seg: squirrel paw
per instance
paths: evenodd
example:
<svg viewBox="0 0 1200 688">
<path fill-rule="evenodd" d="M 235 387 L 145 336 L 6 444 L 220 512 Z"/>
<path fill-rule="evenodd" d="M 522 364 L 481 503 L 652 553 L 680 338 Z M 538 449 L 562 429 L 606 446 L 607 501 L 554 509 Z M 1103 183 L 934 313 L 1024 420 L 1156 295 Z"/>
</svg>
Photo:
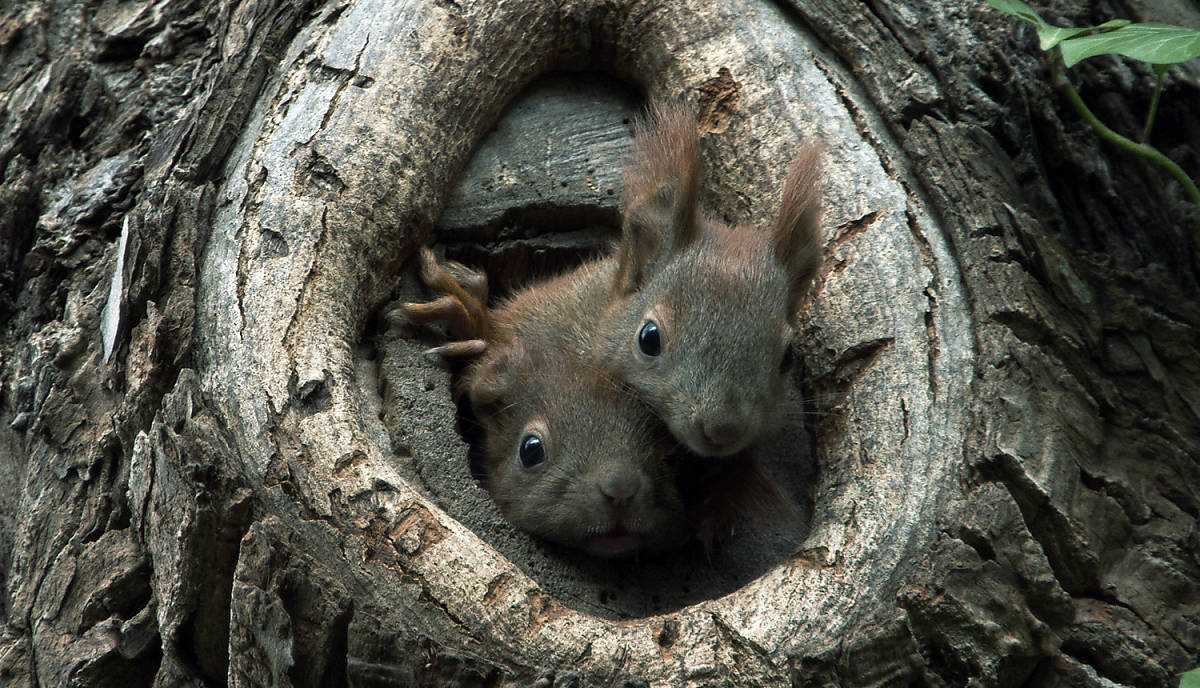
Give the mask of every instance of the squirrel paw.
<svg viewBox="0 0 1200 688">
<path fill-rule="evenodd" d="M 430 248 L 421 248 L 420 257 L 422 281 L 439 296 L 428 303 L 404 303 L 397 309 L 413 325 L 422 325 L 437 321 L 447 321 L 450 337 L 456 340 L 430 350 L 427 354 L 450 358 L 476 357 L 485 351 L 489 325 L 487 310 L 487 280 L 485 275 L 454 261 L 439 264 Z"/>
</svg>

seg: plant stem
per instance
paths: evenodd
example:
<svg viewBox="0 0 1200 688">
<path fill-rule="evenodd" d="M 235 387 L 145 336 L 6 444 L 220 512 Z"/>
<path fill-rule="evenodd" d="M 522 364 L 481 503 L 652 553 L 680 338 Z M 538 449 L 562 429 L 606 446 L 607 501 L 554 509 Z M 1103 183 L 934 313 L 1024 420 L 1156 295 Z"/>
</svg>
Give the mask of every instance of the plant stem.
<svg viewBox="0 0 1200 688">
<path fill-rule="evenodd" d="M 1136 142 L 1117 133 L 1098 120 L 1082 100 L 1078 93 L 1062 71 L 1060 55 L 1055 50 L 1050 57 L 1050 65 L 1051 79 L 1075 109 L 1100 137 L 1125 150 L 1141 156 L 1162 167 L 1182 184 L 1187 195 L 1193 203 L 1200 205 L 1200 191 L 1195 184 L 1179 166 L 1156 149 L 1146 144 Z"/>
<path fill-rule="evenodd" d="M 1157 77 L 1150 106 L 1140 140 L 1143 144 L 1148 142 L 1156 115 L 1160 96 L 1165 76 L 1166 69 L 1159 70 L 1156 65 Z"/>
</svg>

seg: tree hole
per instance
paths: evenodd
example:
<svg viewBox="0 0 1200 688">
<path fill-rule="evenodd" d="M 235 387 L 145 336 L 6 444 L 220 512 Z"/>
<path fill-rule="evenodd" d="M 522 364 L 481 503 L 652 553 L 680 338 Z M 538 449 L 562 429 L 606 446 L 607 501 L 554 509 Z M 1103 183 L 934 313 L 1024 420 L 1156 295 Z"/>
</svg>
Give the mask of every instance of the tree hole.
<svg viewBox="0 0 1200 688">
<path fill-rule="evenodd" d="M 481 435 L 467 402 L 454 403 L 455 373 L 422 352 L 446 341 L 438 327 L 415 327 L 394 316 L 377 333 L 382 419 L 401 470 L 444 509 L 517 566 L 566 607 L 606 618 L 635 618 L 664 613 L 733 592 L 796 552 L 807 534 L 816 471 L 801 384 L 805 378 L 804 365 L 796 366 L 785 423 L 756 449 L 756 457 L 797 507 L 797 519 L 786 523 L 755 517 L 734 518 L 710 550 L 694 540 L 673 549 L 619 559 L 599 558 L 530 537 L 507 523 L 482 486 Z M 642 106 L 626 89 L 598 77 L 588 79 L 589 88 L 581 92 L 576 75 L 566 83 L 555 77 L 535 85 L 502 117 L 502 123 L 485 138 L 453 193 L 437 229 L 436 252 L 487 273 L 492 303 L 516 289 L 567 270 L 610 251 L 619 234 L 618 194 L 621 166 L 628 151 L 628 122 Z M 530 153 L 527 165 L 522 146 L 537 148 L 546 141 L 566 140 L 583 130 L 589 131 L 590 146 L 569 145 L 572 160 L 546 160 Z M 396 302 L 430 300 L 411 264 L 399 287 Z M 550 168 L 541 196 L 529 193 L 515 201 L 510 190 L 523 187 L 522 174 L 543 175 Z M 501 206 L 490 194 L 499 187 L 508 198 Z M 681 482 L 686 482 L 688 466 L 679 466 Z M 596 184 L 566 184 L 591 177 Z"/>
</svg>

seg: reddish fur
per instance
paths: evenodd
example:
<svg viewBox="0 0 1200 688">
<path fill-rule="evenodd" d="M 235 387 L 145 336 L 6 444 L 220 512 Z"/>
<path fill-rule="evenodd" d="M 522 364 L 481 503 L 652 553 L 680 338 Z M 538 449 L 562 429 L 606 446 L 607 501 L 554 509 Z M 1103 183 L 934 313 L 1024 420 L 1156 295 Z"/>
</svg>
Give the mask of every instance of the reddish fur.
<svg viewBox="0 0 1200 688">
<path fill-rule="evenodd" d="M 672 225 L 685 242 L 695 237 L 700 174 L 699 163 L 699 136 L 695 121 L 690 112 L 682 105 L 670 106 L 660 105 L 652 106 L 649 117 L 639 120 L 635 135 L 639 142 L 635 154 L 625 171 L 625 213 L 651 202 L 669 187 L 671 192 Z"/>
<path fill-rule="evenodd" d="M 419 325 L 439 320 L 447 320 L 451 337 L 457 340 L 487 340 L 489 335 L 489 322 L 487 312 L 487 288 L 486 277 L 456 262 L 448 261 L 444 269 L 429 248 L 422 248 L 420 254 L 422 280 L 432 289 L 442 295 L 433 302 L 425 303 L 406 303 L 401 306 L 402 313 L 412 322 Z M 443 354 L 459 349 L 442 347 Z M 460 280 L 468 285 L 469 289 L 463 287 Z"/>
<path fill-rule="evenodd" d="M 699 136 L 694 118 L 684 106 L 652 106 L 649 116 L 639 120 L 635 129 L 635 150 L 624 174 L 624 188 L 622 241 L 618 248 L 618 262 L 621 268 L 616 278 L 620 291 L 630 291 L 639 285 L 651 259 L 667 248 L 660 245 L 664 235 L 653 227 L 665 217 L 671 230 L 668 234 L 678 248 L 693 241 L 698 233 L 698 204 L 700 169 Z"/>
<path fill-rule="evenodd" d="M 697 240 L 705 228 L 729 229 L 705 217 L 698 207 L 700 174 L 699 135 L 694 118 L 685 106 L 652 105 L 649 116 L 638 121 L 635 131 L 635 148 L 624 173 L 623 236 L 616 255 L 619 266 L 617 277 L 618 293 L 628 293 L 641 285 L 647 271 L 667 253 L 676 252 Z M 822 145 L 805 145 L 791 161 L 783 187 L 777 220 L 769 232 L 776 258 L 792 278 L 790 297 L 794 317 L 819 266 L 821 203 L 820 190 Z M 758 244 L 752 228 L 737 228 L 721 240 L 718 250 L 731 250 L 750 243 Z"/>
<path fill-rule="evenodd" d="M 819 227 L 821 218 L 820 180 L 821 176 L 821 147 L 817 145 L 803 147 L 792 161 L 783 190 L 778 218 L 772 232 L 777 258 L 784 264 L 792 278 L 791 290 L 792 314 L 796 313 L 818 268 L 821 255 L 819 232 L 805 231 L 806 227 Z"/>
<path fill-rule="evenodd" d="M 700 521 L 708 531 L 737 509 L 752 503 L 787 505 L 770 480 L 754 463 L 737 459 L 771 426 L 770 413 L 779 399 L 770 397 L 780 377 L 759 385 L 778 370 L 779 357 L 821 259 L 820 205 L 820 146 L 803 147 L 791 163 L 782 190 L 777 220 L 769 228 L 731 227 L 708 216 L 698 206 L 701 165 L 696 124 L 684 107 L 652 107 L 650 119 L 639 122 L 634 150 L 627 168 L 622 243 L 615 257 L 619 264 L 613 300 L 600 328 L 605 364 L 615 368 L 669 426 L 676 439 L 711 460 L 732 462 L 729 475 L 716 475 L 707 499 L 711 507 Z M 639 356 L 635 342 L 640 327 L 648 320 L 656 321 L 663 344 L 663 356 Z M 708 470 L 692 461 L 685 470 Z M 736 439 L 711 442 L 711 436 Z"/>
</svg>

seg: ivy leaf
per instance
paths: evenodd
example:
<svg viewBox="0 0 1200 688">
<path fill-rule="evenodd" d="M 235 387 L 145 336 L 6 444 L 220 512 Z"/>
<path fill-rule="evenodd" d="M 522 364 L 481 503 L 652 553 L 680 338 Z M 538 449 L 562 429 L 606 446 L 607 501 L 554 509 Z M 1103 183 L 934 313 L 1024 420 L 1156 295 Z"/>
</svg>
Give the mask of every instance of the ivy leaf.
<svg viewBox="0 0 1200 688">
<path fill-rule="evenodd" d="M 1037 30 L 1040 48 L 1045 51 L 1050 50 L 1063 41 L 1080 35 L 1111 31 L 1130 24 L 1129 20 L 1118 19 L 1109 21 L 1094 27 L 1070 28 L 1061 28 L 1046 24 Z"/>
<path fill-rule="evenodd" d="M 1020 0 L 987 0 L 988 4 L 992 7 L 1011 16 L 1016 17 L 1039 28 L 1049 26 L 1045 21 L 1040 18 L 1033 9 Z"/>
<path fill-rule="evenodd" d="M 1119 19 L 1111 20 L 1094 27 L 1066 28 L 1057 27 L 1049 24 L 1040 18 L 1033 9 L 1020 0 L 987 0 L 989 5 L 1005 13 L 1020 19 L 1034 26 L 1038 35 L 1040 48 L 1045 51 L 1051 50 L 1064 40 L 1085 34 L 1090 34 L 1095 32 L 1110 31 L 1130 24 L 1129 20 Z"/>
<path fill-rule="evenodd" d="M 1152 64 L 1171 64 L 1188 60 L 1200 56 L 1200 31 L 1177 26 L 1161 24 L 1130 24 L 1104 33 L 1063 39 L 1059 47 L 1066 66 L 1070 67 L 1087 58 L 1104 54 L 1118 54 Z"/>
<path fill-rule="evenodd" d="M 1200 667 L 1181 674 L 1180 688 L 1200 688 Z"/>
</svg>

